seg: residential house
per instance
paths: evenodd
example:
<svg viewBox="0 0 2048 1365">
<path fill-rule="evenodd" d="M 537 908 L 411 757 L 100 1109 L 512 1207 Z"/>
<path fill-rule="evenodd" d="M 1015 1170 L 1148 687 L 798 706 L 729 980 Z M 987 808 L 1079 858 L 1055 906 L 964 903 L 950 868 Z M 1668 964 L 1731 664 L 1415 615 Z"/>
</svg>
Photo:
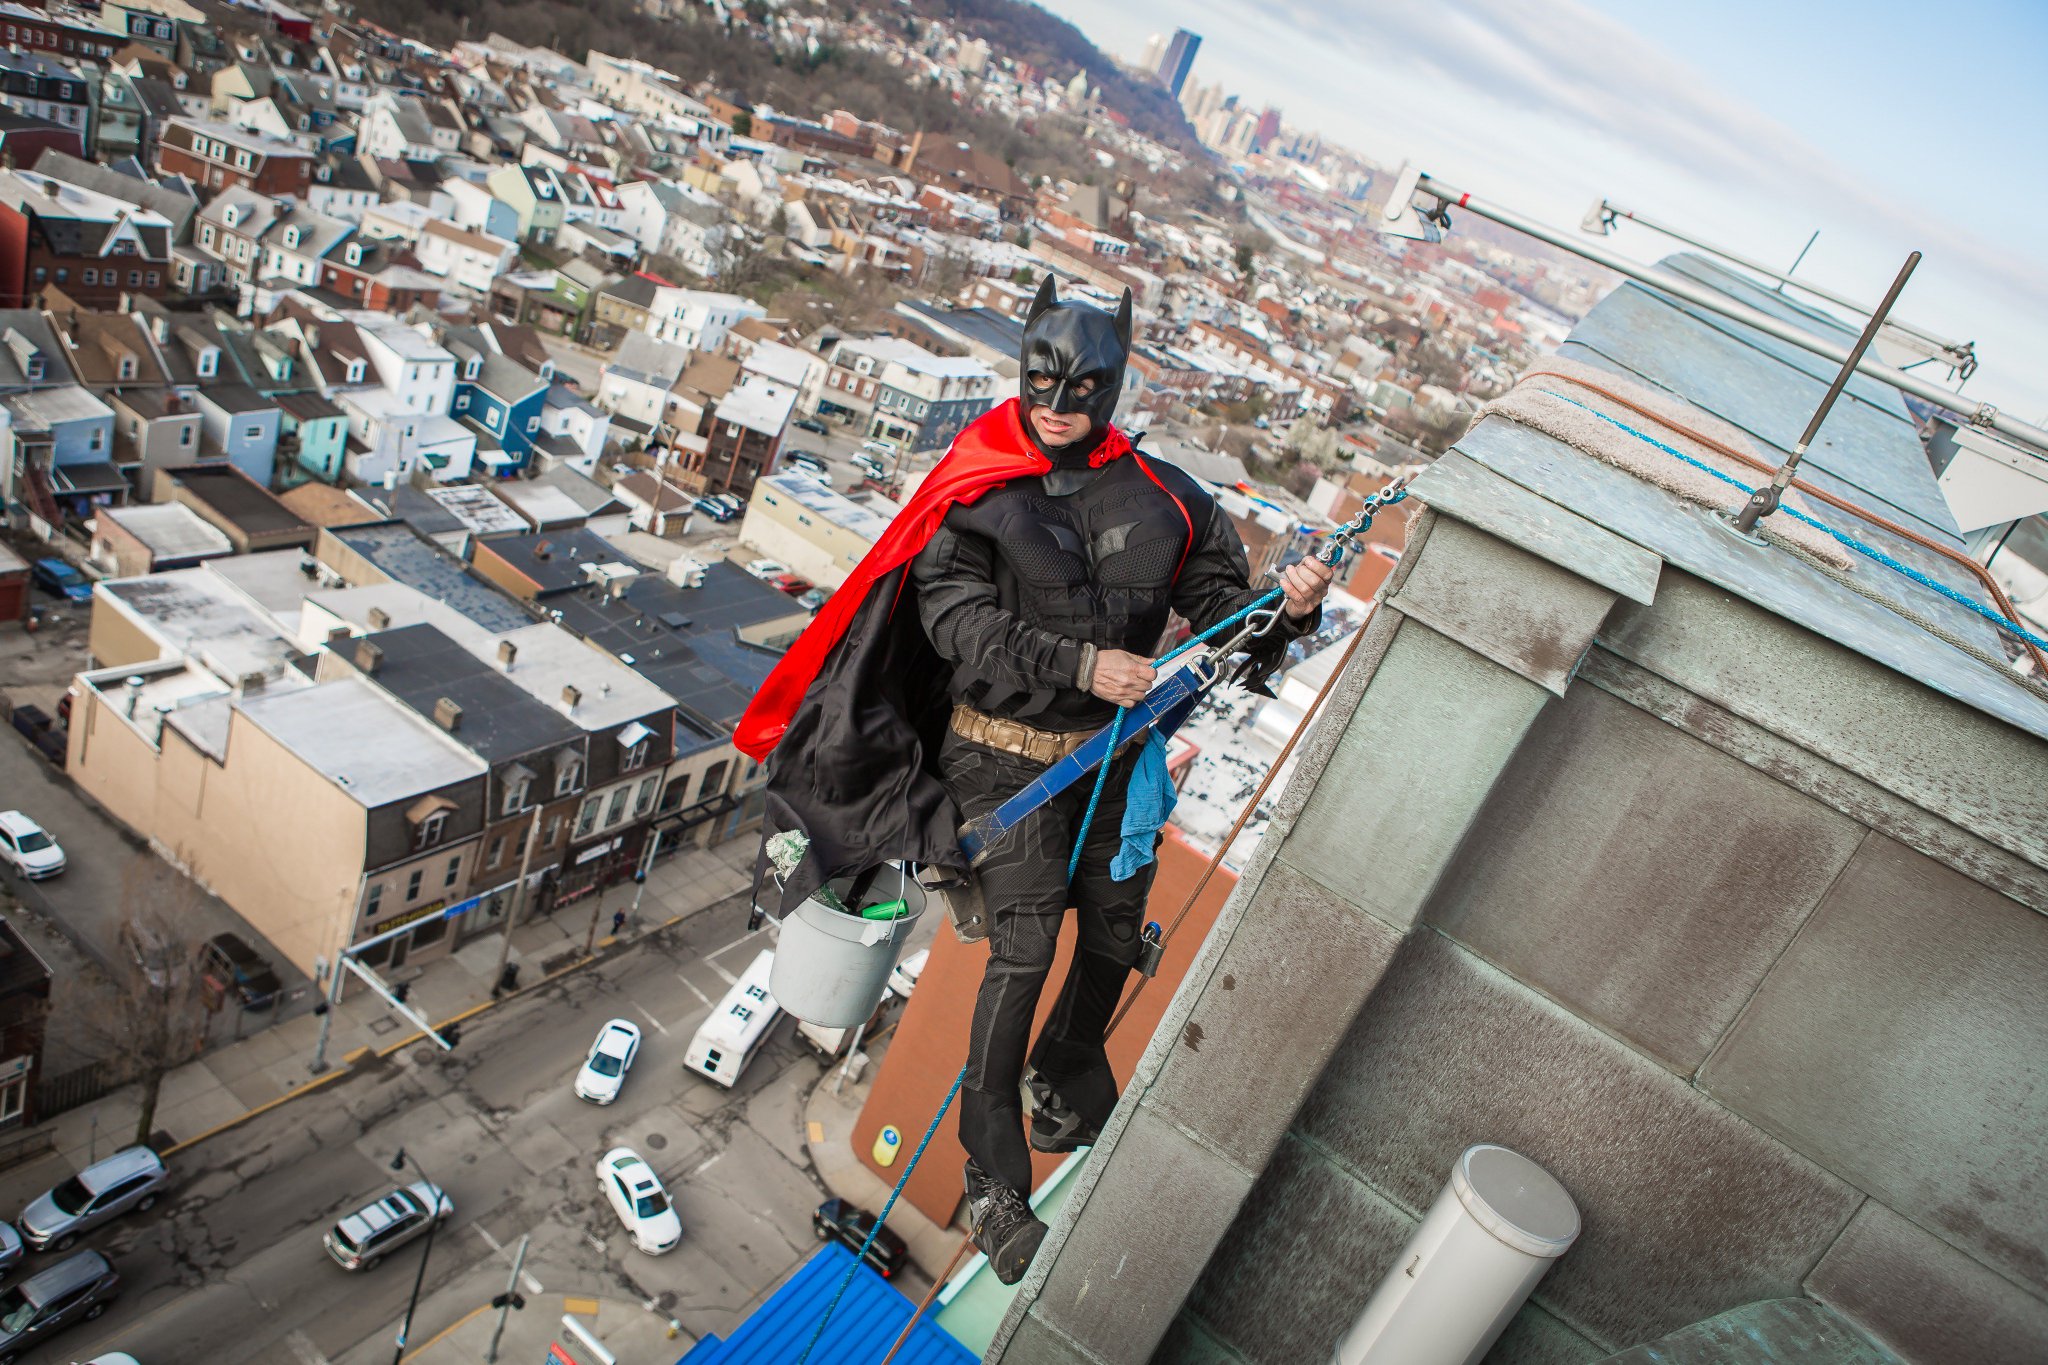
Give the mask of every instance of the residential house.
<svg viewBox="0 0 2048 1365">
<path fill-rule="evenodd" d="M 695 290 L 663 285 L 657 288 L 649 308 L 650 324 L 648 330 L 660 340 L 683 345 L 696 352 L 711 352 L 721 348 L 731 327 L 743 318 L 766 316 L 764 307 L 740 295 L 722 292 Z"/>
<path fill-rule="evenodd" d="M 631 528 L 657 536 L 679 538 L 689 534 L 696 500 L 676 485 L 652 473 L 636 472 L 618 480 L 613 486 L 613 494 L 626 508 Z"/>
<path fill-rule="evenodd" d="M 594 321 L 609 332 L 628 334 L 641 331 L 653 335 L 653 304 L 660 290 L 669 286 L 661 277 L 637 271 L 607 284 L 598 291 L 594 312 Z"/>
<path fill-rule="evenodd" d="M 310 208 L 329 217 L 352 223 L 360 222 L 362 215 L 381 201 L 381 192 L 357 159 L 351 156 L 330 155 L 315 164 L 311 181 L 299 192 Z"/>
<path fill-rule="evenodd" d="M 103 0 L 98 12 L 99 27 L 119 40 L 144 46 L 165 57 L 174 57 L 177 51 L 180 25 L 200 26 L 208 22 L 203 12 L 182 0 Z"/>
<path fill-rule="evenodd" d="M 691 360 L 688 347 L 659 341 L 645 332 L 628 332 L 611 361 L 602 370 L 596 403 L 643 443 L 668 422 L 670 394 Z"/>
<path fill-rule="evenodd" d="M 652 180 L 628 183 L 617 190 L 622 207 L 620 230 L 637 242 L 642 250 L 675 260 L 698 275 L 713 276 L 720 270 L 726 241 L 725 210 L 715 199 L 689 186 L 671 181 Z"/>
<path fill-rule="evenodd" d="M 541 435 L 543 416 L 553 373 L 539 374 L 494 348 L 494 340 L 487 328 L 452 329 L 445 340 L 449 350 L 458 357 L 461 369 L 451 409 L 452 414 L 476 432 L 478 443 L 477 461 L 494 474 L 508 477 L 524 468 Z"/>
<path fill-rule="evenodd" d="M 531 870 L 547 869 L 560 863 L 589 774 L 590 736 L 584 728 L 524 690 L 512 676 L 519 673 L 518 646 L 511 639 L 496 643 L 496 657 L 487 661 L 435 625 L 423 622 L 361 634 L 344 650 L 328 652 L 321 660 L 323 676 L 348 671 L 399 701 L 488 765 L 483 827 L 470 880 L 476 892 L 510 891 L 524 860 Z M 486 904 L 457 924 L 461 933 L 471 935 L 501 927 L 508 905 Z"/>
<path fill-rule="evenodd" d="M 280 481 L 290 484 L 306 476 L 330 483 L 339 482 L 343 474 L 348 430 L 347 414 L 338 404 L 317 392 L 280 393 L 274 398 L 280 413 L 279 455 L 284 460 L 279 472 Z"/>
<path fill-rule="evenodd" d="M 432 101 L 386 88 L 371 95 L 361 113 L 358 125 L 357 152 L 374 158 L 413 161 L 430 161 L 457 150 L 454 137 L 448 137 L 444 147 L 437 135 L 437 128 L 426 112 Z"/>
<path fill-rule="evenodd" d="M 34 514 L 54 527 L 65 520 L 89 518 L 97 507 L 129 501 L 132 487 L 113 462 L 113 411 L 106 403 L 81 386 L 67 383 L 8 395 L 0 399 L 9 416 L 4 463 L 0 463 L 0 495 L 26 504 Z M 5 345 L 23 359 L 19 363 L 32 375 L 48 374 L 63 363 L 56 352 L 26 338 L 18 323 L 3 336 Z"/>
<path fill-rule="evenodd" d="M 560 182 L 552 169 L 540 166 L 505 165 L 492 172 L 484 183 L 494 197 L 510 206 L 517 216 L 517 229 L 520 240 L 544 243 L 551 241 L 563 224 L 565 208 Z"/>
<path fill-rule="evenodd" d="M 756 479 L 774 469 L 797 395 L 795 388 L 749 373 L 710 406 L 695 433 L 706 438 L 707 449 L 689 453 L 675 477 L 679 483 L 694 493 L 733 493 L 745 499 L 752 491 Z"/>
<path fill-rule="evenodd" d="M 0 105 L 18 114 L 30 116 L 76 132 L 86 146 L 94 145 L 94 110 L 97 94 L 92 81 L 77 69 L 50 56 L 12 44 L 0 51 Z"/>
<path fill-rule="evenodd" d="M 31 167 L 40 174 L 162 215 L 170 224 L 173 243 L 189 241 L 193 220 L 201 205 L 188 187 L 170 185 L 118 171 L 107 165 L 58 151 L 46 151 L 37 158 Z"/>
<path fill-rule="evenodd" d="M 938 355 L 896 337 L 841 341 L 839 352 L 852 351 L 857 374 L 863 361 L 869 362 L 878 383 L 866 433 L 914 454 L 943 450 L 963 428 L 997 403 L 999 376 L 980 359 Z"/>
<path fill-rule="evenodd" d="M 123 578 L 196 566 L 208 559 L 232 555 L 235 550 L 227 535 L 180 502 L 102 508 L 95 517 L 93 537 L 89 553 L 93 563 L 112 577 Z"/>
<path fill-rule="evenodd" d="M 44 1079 L 43 1054 L 46 1023 L 50 1010 L 51 970 L 18 927 L 10 922 L 0 921 L 0 1127 L 27 1128 L 41 1122 L 43 1116 L 38 1101 L 40 1082 Z"/>
<path fill-rule="evenodd" d="M 453 206 L 448 217 L 457 227 L 514 242 L 521 240 L 520 215 L 513 206 L 496 197 L 486 184 L 457 179 L 446 182 L 445 189 Z"/>
<path fill-rule="evenodd" d="M 479 232 L 469 231 L 439 220 L 425 224 L 415 249 L 421 268 L 432 274 L 443 277 L 451 288 L 479 297 L 489 294 L 495 279 L 510 268 L 518 258 L 517 243 Z"/>
<path fill-rule="evenodd" d="M 548 459 L 572 464 L 584 474 L 590 473 L 596 461 L 604 452 L 610 437 L 611 416 L 557 381 L 548 389 L 543 408 L 541 435 L 537 441 L 539 452 Z"/>
<path fill-rule="evenodd" d="M 137 388 L 109 393 L 106 397 L 115 415 L 114 459 L 127 473 L 145 499 L 157 500 L 157 480 L 162 473 L 190 466 L 202 458 L 202 418 L 196 402 L 173 388 Z"/>
<path fill-rule="evenodd" d="M 301 194 L 312 181 L 313 154 L 305 149 L 229 123 L 181 117 L 168 120 L 159 139 L 155 168 L 160 175 L 180 175 L 209 191 L 239 186 L 272 197 Z"/>
<path fill-rule="evenodd" d="M 85 188 L 31 171 L 0 170 L 0 303 L 25 307 L 47 284 L 59 287 L 71 300 L 90 305 L 117 303 L 124 294 L 160 295 L 170 288 L 171 223 L 160 214 Z"/>
</svg>

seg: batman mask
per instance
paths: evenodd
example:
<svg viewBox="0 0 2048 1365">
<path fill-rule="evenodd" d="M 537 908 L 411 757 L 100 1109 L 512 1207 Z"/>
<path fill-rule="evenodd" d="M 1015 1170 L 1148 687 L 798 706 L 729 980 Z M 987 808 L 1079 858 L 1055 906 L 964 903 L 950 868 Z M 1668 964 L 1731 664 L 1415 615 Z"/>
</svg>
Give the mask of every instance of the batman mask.
<svg viewBox="0 0 2048 1365">
<path fill-rule="evenodd" d="M 1125 291 L 1114 316 L 1087 304 L 1058 302 L 1052 274 L 1045 275 L 1027 314 L 1020 360 L 1020 398 L 1027 415 L 1026 428 L 1035 443 L 1038 439 L 1028 420 L 1028 409 L 1041 405 L 1056 413 L 1085 413 L 1093 424 L 1084 444 L 1093 445 L 1106 433 L 1119 398 L 1131 345 L 1133 304 L 1129 289 Z"/>
</svg>

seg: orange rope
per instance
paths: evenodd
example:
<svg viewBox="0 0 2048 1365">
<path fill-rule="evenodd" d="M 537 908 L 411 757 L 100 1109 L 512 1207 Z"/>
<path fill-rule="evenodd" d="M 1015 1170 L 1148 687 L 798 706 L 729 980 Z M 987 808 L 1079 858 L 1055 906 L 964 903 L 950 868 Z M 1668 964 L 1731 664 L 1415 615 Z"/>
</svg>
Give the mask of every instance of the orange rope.
<svg viewBox="0 0 2048 1365">
<path fill-rule="evenodd" d="M 1789 486 L 1967 568 L 2010 621 L 2020 619 L 2015 608 L 1989 571 L 1974 559 L 1796 476 Z M 1560 371 L 1545 369 L 1527 371 L 1522 378 L 1553 377 L 1599 395 L 1758 472 L 1776 474 L 1777 466 L 1692 429 L 1603 386 Z M 2048 659 L 2031 641 L 2019 640 L 2041 676 L 2048 677 Z"/>
<path fill-rule="evenodd" d="M 907 1322 L 881 1361 L 879 1365 L 891 1365 L 921 1318 L 935 1300 L 942 1288 L 950 1279 L 972 1245 L 972 1238 L 963 1238 L 952 1257 Z"/>
<path fill-rule="evenodd" d="M 1224 856 L 1252 817 L 1272 784 L 1284 766 L 1317 711 L 1350 661 L 1365 633 L 1366 627 L 1362 626 L 1352 636 L 1341 657 L 1237 819 L 1208 862 L 1202 874 L 1181 905 L 1161 939 L 1162 945 L 1173 938 L 1219 867 Z M 1113 1034 L 1142 993 L 1149 978 L 1140 975 L 1105 1029 L 1105 1040 Z"/>
</svg>

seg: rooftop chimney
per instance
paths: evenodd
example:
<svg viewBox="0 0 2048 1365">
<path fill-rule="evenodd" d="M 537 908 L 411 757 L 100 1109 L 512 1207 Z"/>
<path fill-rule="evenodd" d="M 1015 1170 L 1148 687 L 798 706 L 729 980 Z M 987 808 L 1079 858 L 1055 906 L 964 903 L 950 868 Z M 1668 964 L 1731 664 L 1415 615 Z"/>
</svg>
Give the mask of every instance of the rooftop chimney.
<svg viewBox="0 0 2048 1365">
<path fill-rule="evenodd" d="M 463 708 L 452 699 L 444 696 L 437 699 L 433 713 L 435 722 L 444 729 L 452 733 L 459 729 Z"/>
<path fill-rule="evenodd" d="M 373 606 L 368 610 L 368 622 L 373 630 L 383 630 L 389 627 L 392 622 L 388 612 L 381 608 Z"/>
<path fill-rule="evenodd" d="M 513 641 L 505 640 L 499 643 L 498 652 L 498 659 L 504 669 L 509 672 L 513 667 L 517 653 L 517 646 Z"/>
<path fill-rule="evenodd" d="M 337 650 L 352 637 L 351 628 L 343 624 L 331 628 L 328 633 L 326 642 L 330 650 Z"/>
<path fill-rule="evenodd" d="M 133 718 L 139 693 L 144 685 L 144 680 L 139 676 L 131 676 L 125 679 L 125 698 L 126 702 L 124 714 L 128 717 Z"/>
<path fill-rule="evenodd" d="M 365 640 L 358 643 L 355 655 L 355 663 L 358 669 L 365 673 L 374 675 L 381 665 L 383 650 L 373 642 Z"/>
<path fill-rule="evenodd" d="M 573 712 L 580 701 L 582 695 L 579 689 L 573 685 L 565 685 L 562 691 L 562 700 L 569 711 Z"/>
<path fill-rule="evenodd" d="M 536 544 L 533 549 L 533 555 L 536 560 L 545 561 L 551 557 L 551 544 L 549 540 L 543 539 Z"/>
</svg>

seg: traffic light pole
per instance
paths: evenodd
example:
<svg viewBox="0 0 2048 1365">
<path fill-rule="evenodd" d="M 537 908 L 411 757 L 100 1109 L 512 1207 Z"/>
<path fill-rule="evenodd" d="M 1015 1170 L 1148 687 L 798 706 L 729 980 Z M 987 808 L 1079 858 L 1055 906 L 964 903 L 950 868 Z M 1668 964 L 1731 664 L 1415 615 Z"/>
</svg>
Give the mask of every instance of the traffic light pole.
<svg viewBox="0 0 2048 1365">
<path fill-rule="evenodd" d="M 496 1365 L 500 1341 L 510 1312 L 515 1307 L 524 1308 L 524 1302 L 517 1292 L 524 1261 L 531 1235 L 521 1237 L 515 1256 L 505 1292 L 494 1302 L 499 1312 L 484 1359 L 486 1365 Z"/>
</svg>

